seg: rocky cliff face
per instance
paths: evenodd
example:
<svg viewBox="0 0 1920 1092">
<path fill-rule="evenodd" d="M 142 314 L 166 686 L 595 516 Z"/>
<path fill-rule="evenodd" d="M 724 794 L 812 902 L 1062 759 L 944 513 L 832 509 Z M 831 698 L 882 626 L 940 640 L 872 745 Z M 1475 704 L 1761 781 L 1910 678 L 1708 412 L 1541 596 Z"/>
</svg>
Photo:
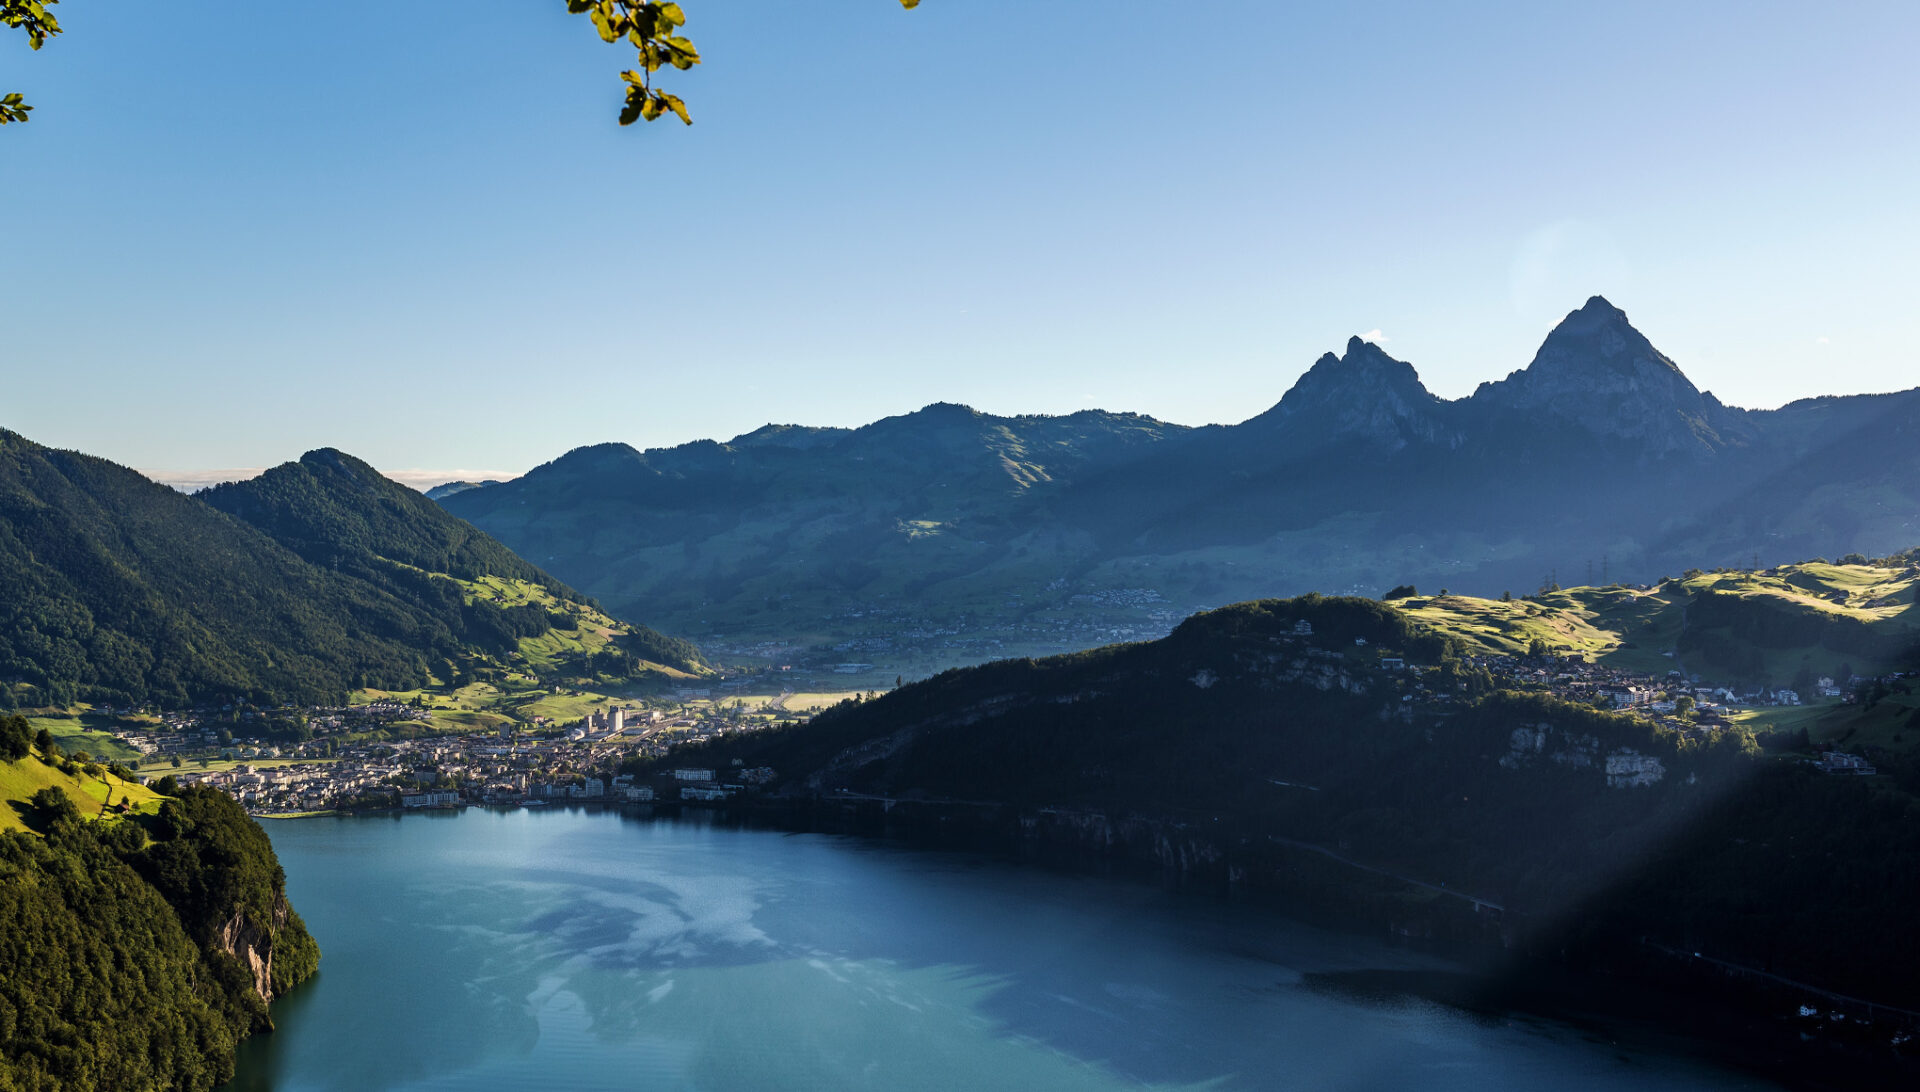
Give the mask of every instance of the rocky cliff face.
<svg viewBox="0 0 1920 1092">
<path fill-rule="evenodd" d="M 1426 389 L 1411 364 L 1394 359 L 1377 346 L 1356 337 L 1349 340 L 1344 355 L 1325 354 L 1303 375 L 1274 408 L 1241 428 L 1278 430 L 1288 442 L 1306 447 L 1353 441 L 1377 453 L 1392 453 L 1418 443 L 1457 444 L 1459 434 L 1448 416 L 1449 405 Z"/>
<path fill-rule="evenodd" d="M 290 905 L 282 894 L 274 899 L 270 924 L 264 927 L 253 921 L 242 909 L 237 909 L 219 928 L 216 934 L 216 946 L 235 958 L 247 969 L 253 981 L 253 990 L 264 1004 L 275 999 L 273 984 L 274 937 L 286 926 L 291 913 Z"/>
<path fill-rule="evenodd" d="M 1565 318 L 1548 336 L 1529 365 L 1501 380 L 1482 384 L 1469 401 L 1480 410 L 1575 424 L 1600 438 L 1630 442 L 1645 456 L 1706 455 L 1747 441 L 1750 431 L 1743 411 L 1728 408 L 1693 385 L 1678 367 L 1630 324 L 1625 313 L 1598 295 Z"/>
</svg>

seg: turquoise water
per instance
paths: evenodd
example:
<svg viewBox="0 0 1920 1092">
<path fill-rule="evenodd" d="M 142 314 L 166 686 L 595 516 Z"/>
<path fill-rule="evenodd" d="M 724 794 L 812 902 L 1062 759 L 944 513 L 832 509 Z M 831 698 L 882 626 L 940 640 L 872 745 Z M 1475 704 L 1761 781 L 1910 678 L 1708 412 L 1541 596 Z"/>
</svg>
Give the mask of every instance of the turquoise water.
<svg viewBox="0 0 1920 1092">
<path fill-rule="evenodd" d="M 325 949 L 320 976 L 274 1008 L 279 1031 L 246 1044 L 233 1089 L 311 1092 L 653 1089 L 1580 1089 L 1745 1088 L 1752 1082 L 1681 1059 L 1632 1054 L 1553 1022 L 1480 1019 L 1416 999 L 1363 1002 L 1308 987 L 1301 976 L 1316 972 L 1449 970 L 1446 962 L 1212 900 L 1131 882 L 1057 874 L 976 856 L 920 851 L 859 839 L 735 829 L 696 821 L 647 820 L 605 811 L 470 812 L 268 823 L 293 899 Z"/>
</svg>

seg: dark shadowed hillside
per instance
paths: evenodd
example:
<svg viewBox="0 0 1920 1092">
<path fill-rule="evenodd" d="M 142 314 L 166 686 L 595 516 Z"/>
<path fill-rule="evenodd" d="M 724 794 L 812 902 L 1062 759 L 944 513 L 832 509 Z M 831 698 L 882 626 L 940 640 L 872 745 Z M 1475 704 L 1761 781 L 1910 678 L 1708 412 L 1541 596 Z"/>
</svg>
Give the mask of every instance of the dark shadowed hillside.
<svg viewBox="0 0 1920 1092">
<path fill-rule="evenodd" d="M 1369 600 L 1311 597 L 1236 605 L 1193 617 L 1161 641 L 955 670 L 869 700 L 844 703 L 801 726 L 675 754 L 675 765 L 773 766 L 778 796 L 815 810 L 887 800 L 892 821 L 1068 841 L 1086 851 L 1132 857 L 1282 890 L 1328 884 L 1328 901 L 1416 934 L 1484 931 L 1492 911 L 1508 942 L 1605 967 L 1642 960 L 1651 941 L 1897 1005 L 1920 1003 L 1920 944 L 1902 924 L 1920 890 L 1920 766 L 1907 753 L 1884 756 L 1893 777 L 1840 778 L 1814 770 L 1801 754 L 1770 755 L 1739 725 L 1680 730 L 1540 692 L 1503 689 L 1465 654 L 1472 647 L 1415 614 Z"/>
</svg>

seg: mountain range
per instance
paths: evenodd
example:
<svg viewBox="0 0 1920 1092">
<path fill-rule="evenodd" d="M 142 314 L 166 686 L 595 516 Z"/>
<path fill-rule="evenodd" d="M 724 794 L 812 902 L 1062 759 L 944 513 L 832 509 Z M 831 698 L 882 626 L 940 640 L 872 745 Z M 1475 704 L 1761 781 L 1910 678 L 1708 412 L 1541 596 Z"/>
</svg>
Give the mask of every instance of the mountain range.
<svg viewBox="0 0 1920 1092">
<path fill-rule="evenodd" d="M 1652 581 L 1682 568 L 1890 552 L 1920 541 L 1920 392 L 1807 399 L 1771 411 L 1734 408 L 1698 388 L 1608 301 L 1596 296 L 1554 328 L 1529 364 L 1454 401 L 1428 392 L 1413 366 L 1358 338 L 1316 362 L 1273 407 L 1237 425 L 1190 428 L 1124 413 L 999 417 L 944 403 L 854 429 L 771 425 L 723 443 L 704 441 L 642 452 L 621 443 L 578 448 L 512 482 L 463 485 L 439 503 L 604 602 L 717 648 L 882 663 L 918 672 L 1020 652 L 1043 652 L 1163 633 L 1194 608 L 1319 589 L 1372 595 L 1411 580 L 1490 596 L 1558 582 Z"/>
<path fill-rule="evenodd" d="M 180 704 L 223 698 L 273 702 L 338 702 L 356 688 L 409 689 L 494 670 L 529 669 L 526 644 L 563 630 L 575 646 L 616 647 L 637 661 L 698 668 L 700 655 L 688 644 L 604 617 L 590 601 L 428 500 L 339 451 L 319 450 L 253 479 L 186 496 L 104 459 L 43 447 L 8 431 L 0 434 L 0 648 L 0 679 L 9 705 L 64 705 L 77 701 Z"/>
</svg>

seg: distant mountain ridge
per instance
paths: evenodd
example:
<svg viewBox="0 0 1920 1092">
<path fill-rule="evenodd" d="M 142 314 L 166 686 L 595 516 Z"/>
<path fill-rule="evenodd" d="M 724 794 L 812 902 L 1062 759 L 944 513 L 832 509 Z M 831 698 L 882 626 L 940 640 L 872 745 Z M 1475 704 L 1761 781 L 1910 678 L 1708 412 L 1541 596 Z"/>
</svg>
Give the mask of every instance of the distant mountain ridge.
<svg viewBox="0 0 1920 1092">
<path fill-rule="evenodd" d="M 1698 387 L 1608 300 L 1595 296 L 1555 326 L 1528 365 L 1452 401 L 1431 394 L 1412 365 L 1359 338 L 1316 362 L 1273 407 L 1237 425 L 1188 428 L 1133 415 L 1088 411 L 1066 417 L 995 417 L 945 403 L 852 430 L 769 426 L 724 444 L 708 441 L 643 452 L 617 444 L 578 449 L 514 481 L 442 497 L 442 504 L 588 592 L 685 632 L 732 637 L 785 635 L 822 649 L 916 639 L 895 634 L 998 626 L 997 645 L 932 656 L 929 669 L 1019 649 L 1022 634 L 1079 627 L 1128 633 L 1121 613 L 1093 617 L 1073 604 L 1124 593 L 1173 615 L 1222 602 L 1319 590 L 1374 594 L 1410 579 L 1490 595 L 1531 590 L 1555 578 L 1651 581 L 1684 567 L 1898 550 L 1920 537 L 1920 390 L 1808 400 L 1765 412 L 1731 407 Z M 871 624 L 874 608 L 913 619 L 882 634 Z M 1035 652 L 1089 643 L 1071 636 Z"/>
<path fill-rule="evenodd" d="M 488 479 L 480 482 L 461 480 L 448 482 L 426 489 L 423 494 L 430 500 L 439 500 L 443 498 L 468 489 L 500 484 L 499 480 L 493 479 Z"/>
</svg>

